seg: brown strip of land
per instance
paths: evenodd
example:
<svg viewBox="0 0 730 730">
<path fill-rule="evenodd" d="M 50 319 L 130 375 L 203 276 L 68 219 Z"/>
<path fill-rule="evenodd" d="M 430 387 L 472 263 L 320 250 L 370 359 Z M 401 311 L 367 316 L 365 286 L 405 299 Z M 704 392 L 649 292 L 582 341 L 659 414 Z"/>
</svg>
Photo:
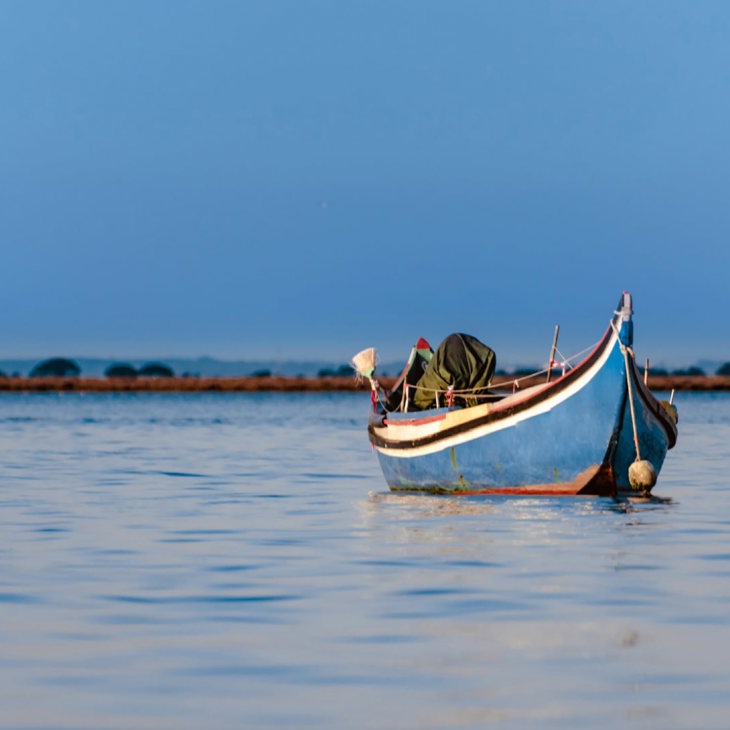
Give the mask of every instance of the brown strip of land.
<svg viewBox="0 0 730 730">
<path fill-rule="evenodd" d="M 243 377 L 195 377 L 79 378 L 24 377 L 0 378 L 0 392 L 43 392 L 66 391 L 90 392 L 319 392 L 367 391 L 370 385 L 347 377 L 295 377 L 273 376 L 261 377 L 247 376 Z M 730 376 L 686 376 L 649 376 L 648 385 L 653 391 L 730 391 Z M 513 376 L 495 376 L 493 384 L 496 389 L 507 382 L 511 387 Z M 520 379 L 520 387 L 524 388 L 544 381 L 544 377 Z M 394 378 L 380 378 L 380 384 L 386 389 L 392 386 Z"/>
</svg>

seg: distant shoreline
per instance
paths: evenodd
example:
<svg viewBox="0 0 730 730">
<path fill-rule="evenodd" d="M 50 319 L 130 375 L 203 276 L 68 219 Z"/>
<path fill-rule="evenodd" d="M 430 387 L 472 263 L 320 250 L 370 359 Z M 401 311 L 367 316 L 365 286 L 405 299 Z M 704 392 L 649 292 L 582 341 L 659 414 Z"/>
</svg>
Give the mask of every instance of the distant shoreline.
<svg viewBox="0 0 730 730">
<path fill-rule="evenodd" d="M 134 378 L 78 377 L 12 377 L 0 378 L 0 392 L 198 392 L 365 392 L 370 388 L 367 383 L 358 382 L 354 377 L 295 377 L 273 376 L 218 377 L 140 377 Z M 654 391 L 730 391 L 730 376 L 706 375 L 663 375 L 659 376 L 649 376 L 648 385 Z M 494 376 L 493 387 L 498 388 L 503 384 L 512 384 L 514 376 Z M 544 382 L 544 376 L 537 378 L 520 378 L 520 387 L 526 387 Z M 395 379 L 391 377 L 381 377 L 378 382 L 386 389 L 392 386 Z"/>
</svg>

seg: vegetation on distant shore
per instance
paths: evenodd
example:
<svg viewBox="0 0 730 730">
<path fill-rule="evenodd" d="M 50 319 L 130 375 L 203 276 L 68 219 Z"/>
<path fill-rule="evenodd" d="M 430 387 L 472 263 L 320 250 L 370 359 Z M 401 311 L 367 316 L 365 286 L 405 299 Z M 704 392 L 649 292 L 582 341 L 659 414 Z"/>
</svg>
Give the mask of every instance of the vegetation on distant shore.
<svg viewBox="0 0 730 730">
<path fill-rule="evenodd" d="M 78 364 L 71 360 L 63 358 L 52 358 L 39 363 L 30 371 L 30 378 L 47 377 L 78 377 L 81 373 L 81 369 Z"/>
<path fill-rule="evenodd" d="M 117 363 L 109 366 L 105 371 L 104 375 L 108 378 L 136 378 L 139 372 L 131 365 L 124 363 Z"/>
<path fill-rule="evenodd" d="M 350 364 L 344 364 L 336 368 L 321 368 L 315 377 L 277 375 L 266 368 L 247 375 L 234 377 L 203 377 L 186 373 L 177 376 L 165 363 L 151 362 L 137 368 L 129 363 L 114 363 L 105 370 L 103 377 L 83 377 L 78 363 L 65 358 L 52 358 L 35 364 L 27 378 L 15 373 L 10 376 L 0 372 L 0 391 L 60 391 L 64 390 L 98 392 L 149 391 L 191 392 L 212 391 L 240 392 L 283 391 L 303 392 L 310 391 L 356 391 L 369 387 L 356 379 Z M 726 362 L 712 375 L 707 375 L 699 366 L 669 371 L 659 368 L 649 369 L 648 384 L 654 390 L 730 390 L 730 362 Z M 533 370 L 521 368 L 511 373 L 499 370 L 493 381 L 496 388 L 503 384 L 510 386 L 515 378 L 520 378 L 519 388 L 543 382 L 544 375 L 530 377 Z M 377 378 L 385 389 L 391 387 L 396 378 L 382 374 Z"/>
<path fill-rule="evenodd" d="M 367 391 L 369 383 L 360 381 L 353 376 L 297 377 L 270 375 L 233 377 L 140 376 L 131 377 L 99 377 L 93 378 L 75 377 L 10 377 L 0 378 L 0 392 L 44 392 L 65 391 L 88 392 L 326 392 Z M 730 391 L 730 375 L 661 375 L 657 376 L 649 375 L 648 384 L 653 391 Z M 496 388 L 513 388 L 513 376 L 495 376 L 492 384 Z M 520 378 L 519 387 L 524 388 L 546 382 L 543 376 Z M 396 378 L 380 376 L 379 381 L 382 387 L 387 390 L 393 386 Z"/>
</svg>

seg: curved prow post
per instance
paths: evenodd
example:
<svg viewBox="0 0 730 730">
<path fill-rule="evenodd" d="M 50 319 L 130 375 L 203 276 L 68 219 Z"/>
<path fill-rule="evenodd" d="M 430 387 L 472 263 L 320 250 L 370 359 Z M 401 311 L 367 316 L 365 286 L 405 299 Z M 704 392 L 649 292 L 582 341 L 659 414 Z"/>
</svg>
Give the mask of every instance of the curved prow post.
<svg viewBox="0 0 730 730">
<path fill-rule="evenodd" d="M 621 342 L 624 346 L 631 347 L 633 344 L 633 323 L 632 319 L 633 311 L 631 294 L 625 290 L 621 297 L 616 313 L 617 324 L 619 331 L 619 337 Z"/>
</svg>

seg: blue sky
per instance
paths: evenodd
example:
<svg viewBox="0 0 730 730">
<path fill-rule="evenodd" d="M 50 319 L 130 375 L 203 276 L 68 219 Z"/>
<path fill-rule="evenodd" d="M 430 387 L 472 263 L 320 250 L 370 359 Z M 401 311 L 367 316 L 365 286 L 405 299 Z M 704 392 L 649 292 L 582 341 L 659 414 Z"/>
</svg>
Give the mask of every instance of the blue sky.
<svg viewBox="0 0 730 730">
<path fill-rule="evenodd" d="M 145 357 L 209 355 L 222 358 L 321 358 L 344 361 L 362 347 L 376 345 L 385 360 L 400 359 L 420 334 L 436 343 L 451 331 L 467 331 L 495 347 L 500 364 L 536 363 L 547 357 L 554 325 L 561 324 L 561 348 L 566 356 L 598 340 L 623 289 L 635 295 L 637 355 L 678 366 L 706 358 L 730 361 L 730 2 L 556 2 L 322 1 L 0 0 L 0 357 L 80 356 Z"/>
</svg>

